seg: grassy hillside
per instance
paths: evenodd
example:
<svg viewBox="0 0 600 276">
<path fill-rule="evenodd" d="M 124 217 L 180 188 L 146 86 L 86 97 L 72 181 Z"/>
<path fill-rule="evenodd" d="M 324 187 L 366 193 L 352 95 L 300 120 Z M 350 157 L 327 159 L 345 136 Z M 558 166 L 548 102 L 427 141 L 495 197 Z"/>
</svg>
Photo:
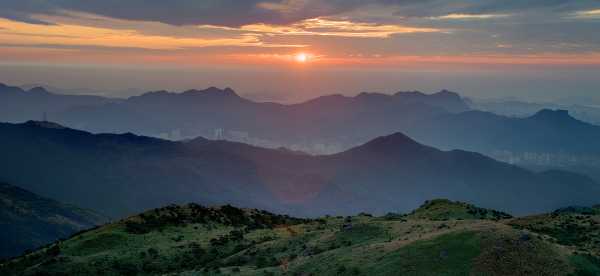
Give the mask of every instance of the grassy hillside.
<svg viewBox="0 0 600 276">
<path fill-rule="evenodd" d="M 41 250 L 4 263 L 0 267 L 0 274 L 5 275 L 258 275 L 539 275 L 600 275 L 600 254 L 597 250 L 598 229 L 586 228 L 579 233 L 585 237 L 571 238 L 563 230 L 565 220 L 580 227 L 589 227 L 600 220 L 599 212 L 580 214 L 579 208 L 560 210 L 552 214 L 525 218 L 512 218 L 506 214 L 458 202 L 443 200 L 432 200 L 410 214 L 390 214 L 380 217 L 363 214 L 350 217 L 326 217 L 308 220 L 276 215 L 267 212 L 226 206 L 214 208 L 203 207 L 198 205 L 172 206 L 154 210 L 77 235 L 68 240 L 50 245 Z"/>
</svg>

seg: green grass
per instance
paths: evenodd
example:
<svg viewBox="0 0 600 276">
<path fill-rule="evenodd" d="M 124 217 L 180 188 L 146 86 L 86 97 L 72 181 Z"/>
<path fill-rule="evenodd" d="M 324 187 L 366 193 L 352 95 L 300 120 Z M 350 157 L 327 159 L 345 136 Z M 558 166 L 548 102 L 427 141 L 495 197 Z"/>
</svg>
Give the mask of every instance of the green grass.
<svg viewBox="0 0 600 276">
<path fill-rule="evenodd" d="M 569 260 L 575 268 L 575 272 L 574 275 L 579 276 L 587 276 L 600 275 L 600 260 L 592 256 L 588 255 L 572 255 Z"/>
<path fill-rule="evenodd" d="M 439 221 L 455 219 L 479 219 L 494 220 L 507 219 L 513 217 L 508 214 L 494 210 L 480 208 L 473 205 L 460 202 L 456 202 L 444 199 L 437 199 L 435 200 L 427 201 L 420 207 L 411 213 L 409 216 L 414 218 L 427 219 Z"/>
<path fill-rule="evenodd" d="M 233 208 L 205 208 L 197 205 L 171 206 L 151 211 L 77 235 L 70 239 L 0 265 L 0 275 L 296 275 L 302 273 L 317 275 L 564 275 L 599 275 L 597 257 L 587 243 L 571 245 L 568 249 L 562 245 L 560 235 L 548 237 L 548 228 L 562 226 L 564 221 L 578 221 L 587 226 L 597 217 L 585 217 L 581 220 L 563 217 L 571 214 L 524 218 L 511 220 L 497 219 L 500 213 L 466 204 L 442 200 L 430 201 L 410 215 L 375 217 L 364 215 L 349 217 L 331 217 L 309 220 L 300 220 L 259 211 Z M 584 255 L 572 252 L 589 252 Z"/>
<path fill-rule="evenodd" d="M 575 246 L 581 251 L 600 257 L 600 214 L 594 215 L 569 212 L 553 212 L 555 213 L 542 215 L 519 218 L 510 222 L 510 225 L 518 229 L 525 229 L 549 236 L 557 243 L 566 246 Z"/>
<path fill-rule="evenodd" d="M 480 245 L 480 240 L 477 234 L 473 232 L 462 232 L 456 233 L 448 234 L 429 240 L 415 242 L 396 251 L 386 255 L 377 263 L 366 267 L 365 270 L 376 275 L 468 275 L 472 269 L 473 261 L 481 252 Z"/>
</svg>

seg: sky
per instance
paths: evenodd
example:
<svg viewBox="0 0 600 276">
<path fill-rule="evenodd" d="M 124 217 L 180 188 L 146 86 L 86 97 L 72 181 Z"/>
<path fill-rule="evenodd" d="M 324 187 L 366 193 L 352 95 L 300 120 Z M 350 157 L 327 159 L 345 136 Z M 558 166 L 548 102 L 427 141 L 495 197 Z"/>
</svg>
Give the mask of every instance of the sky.
<svg viewBox="0 0 600 276">
<path fill-rule="evenodd" d="M 125 97 L 146 90 L 180 90 L 212 86 L 231 87 L 239 92 L 261 100 L 296 101 L 331 93 L 354 94 L 364 91 L 394 92 L 401 90 L 422 90 L 429 92 L 449 88 L 473 97 L 519 97 L 524 99 L 560 101 L 569 98 L 600 101 L 600 0 L 461 0 L 455 1 L 433 0 L 148 0 L 1 0 L 0 5 L 0 81 L 12 84 L 44 84 L 79 91 Z"/>
</svg>

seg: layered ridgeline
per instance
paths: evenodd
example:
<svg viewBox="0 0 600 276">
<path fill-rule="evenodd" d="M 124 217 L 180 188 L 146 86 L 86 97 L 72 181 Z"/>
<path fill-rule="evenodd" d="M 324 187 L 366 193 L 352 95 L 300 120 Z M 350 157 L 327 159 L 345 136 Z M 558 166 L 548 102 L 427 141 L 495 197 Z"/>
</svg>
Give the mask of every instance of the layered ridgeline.
<svg viewBox="0 0 600 276">
<path fill-rule="evenodd" d="M 0 259 L 20 255 L 26 250 L 32 250 L 62 238 L 66 238 L 75 233 L 107 222 L 106 218 L 91 211 L 60 203 L 37 195 L 17 187 L 0 182 Z"/>
<path fill-rule="evenodd" d="M 585 176 L 558 171 L 536 173 L 494 160 L 476 153 L 461 151 L 442 151 L 418 143 L 400 133 L 375 139 L 363 145 L 338 154 L 322 156 L 313 156 L 283 149 L 276 150 L 223 141 L 214 141 L 201 138 L 179 142 L 175 142 L 133 135 L 95 134 L 66 128 L 49 122 L 29 122 L 22 124 L 0 124 L 0 164 L 5 180 L 39 194 L 118 217 L 173 203 L 200 202 L 211 205 L 232 204 L 299 216 L 313 217 L 328 214 L 351 214 L 364 211 L 379 214 L 391 211 L 409 211 L 425 200 L 439 197 L 472 202 L 482 206 L 518 214 L 526 214 L 546 212 L 564 206 L 593 204 L 600 196 L 600 186 Z"/>
<path fill-rule="evenodd" d="M 34 88 L 27 91 L 17 87 L 0 85 L 0 122 L 22 122 L 28 119 L 38 120 L 44 116 L 63 125 L 97 133 L 131 133 L 174 140 L 193 138 L 198 136 L 235 141 L 271 148 L 284 147 L 316 154 L 337 153 L 367 142 L 375 137 L 401 132 L 435 147 L 445 149 L 461 149 L 479 152 L 504 161 L 525 165 L 566 168 L 600 177 L 600 127 L 574 119 L 565 111 L 544 109 L 517 117 L 507 116 L 469 109 L 469 106 L 498 111 L 462 98 L 458 94 L 444 90 L 438 93 L 401 92 L 391 95 L 375 93 L 362 93 L 354 97 L 338 95 L 323 96 L 298 104 L 285 104 L 255 102 L 239 96 L 231 89 L 190 90 L 179 93 L 159 91 L 119 100 L 96 97 L 59 95 L 51 93 L 42 88 Z M 582 119 L 582 110 L 575 108 L 575 114 Z M 586 110 L 585 115 L 594 112 Z"/>
<path fill-rule="evenodd" d="M 574 118 L 597 125 L 600 125 L 600 108 L 592 104 L 588 105 L 577 104 L 575 103 L 550 103 L 548 102 L 540 103 L 521 101 L 514 99 L 475 99 L 469 98 L 467 100 L 472 108 L 479 110 L 486 111 L 501 115 L 516 117 L 529 117 L 544 109 L 565 110 L 569 110 Z"/>
<path fill-rule="evenodd" d="M 240 209 L 229 206 L 209 208 L 197 205 L 173 206 L 153 210 L 75 236 L 65 241 L 49 245 L 45 248 L 0 265 L 0 274 L 5 275 L 285 275 L 600 275 L 600 251 L 597 245 L 600 240 L 600 208 L 567 208 L 550 214 L 513 219 L 509 214 L 448 200 L 435 200 L 427 202 L 410 214 L 391 213 L 381 217 L 375 217 L 365 213 L 350 217 L 325 217 L 317 219 L 297 219 L 252 209 Z"/>
<path fill-rule="evenodd" d="M 467 111 L 468 107 L 455 92 L 444 91 L 429 95 L 418 92 L 399 92 L 393 95 L 373 93 L 362 93 L 355 97 L 338 95 L 324 96 L 303 103 L 289 105 L 255 102 L 237 95 L 233 90 L 212 88 L 174 93 L 163 91 L 152 92 L 122 100 L 99 98 L 87 98 L 83 96 L 68 96 L 53 94 L 40 87 L 25 92 L 22 88 L 0 85 L 0 111 L 0 122 L 23 122 L 27 120 L 40 120 L 45 112 L 50 119 L 63 125 L 96 133 L 120 133 L 131 132 L 136 134 L 177 140 L 198 137 L 215 137 L 274 148 L 282 146 L 314 153 L 328 153 L 337 152 L 379 136 L 393 133 L 434 115 L 442 113 Z"/>
<path fill-rule="evenodd" d="M 141 135 L 177 140 L 193 138 L 198 136 L 235 141 L 271 148 L 285 147 L 316 154 L 337 153 L 367 142 L 376 137 L 402 132 L 426 144 L 443 149 L 460 149 L 479 152 L 498 159 L 516 164 L 567 168 L 600 176 L 600 127 L 574 119 L 566 111 L 541 109 L 518 118 L 469 109 L 469 106 L 497 111 L 462 98 L 458 94 L 444 90 L 438 93 L 401 92 L 391 95 L 375 93 L 362 93 L 354 97 L 338 95 L 323 96 L 302 103 L 289 105 L 255 102 L 237 95 L 233 90 L 212 88 L 175 93 L 164 91 L 151 92 L 138 96 L 120 100 L 95 97 L 58 95 L 37 87 L 27 91 L 20 88 L 0 85 L 0 122 L 22 122 L 28 119 L 38 120 L 44 116 L 63 125 L 96 133 L 134 133 Z M 582 118 L 581 111 L 575 110 L 575 114 Z M 594 111 L 585 111 L 588 115 Z"/>
<path fill-rule="evenodd" d="M 10 86 L 0 83 L 0 121 L 5 122 L 23 122 L 29 120 L 41 120 L 44 116 L 50 117 L 74 107 L 83 106 L 94 106 L 117 102 L 119 100 L 96 96 L 80 95 L 65 95 L 53 93 L 42 87 L 33 87 L 27 90 L 14 86 Z"/>
</svg>

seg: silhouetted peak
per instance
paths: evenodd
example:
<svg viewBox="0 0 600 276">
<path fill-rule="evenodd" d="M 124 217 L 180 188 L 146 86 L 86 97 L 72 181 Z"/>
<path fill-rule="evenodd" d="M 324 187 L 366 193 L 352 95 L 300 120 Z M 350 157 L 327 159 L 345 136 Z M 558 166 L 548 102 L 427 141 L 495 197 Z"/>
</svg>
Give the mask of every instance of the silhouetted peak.
<svg viewBox="0 0 600 276">
<path fill-rule="evenodd" d="M 128 99 L 132 100 L 137 100 L 148 99 L 165 97 L 169 96 L 173 94 L 175 94 L 164 90 L 159 90 L 161 91 L 152 91 L 141 94 L 143 95 L 137 96 L 133 96 Z"/>
<path fill-rule="evenodd" d="M 542 109 L 532 116 L 531 115 L 530 119 L 549 122 L 566 122 L 577 121 L 577 120 L 569 115 L 569 111 L 567 110 L 562 110 L 560 109 L 556 110 L 546 109 Z"/>
<path fill-rule="evenodd" d="M 226 94 L 232 94 L 237 96 L 236 92 L 232 89 L 228 87 L 227 87 L 222 91 Z"/>
<path fill-rule="evenodd" d="M 29 90 L 28 89 L 28 93 L 41 94 L 45 95 L 46 94 L 50 94 L 49 90 L 48 92 L 44 87 L 35 87 L 33 88 Z"/>
<path fill-rule="evenodd" d="M 374 139 L 359 147 L 368 149 L 385 150 L 392 150 L 402 148 L 402 149 L 411 148 L 421 147 L 423 146 L 411 138 L 402 133 L 398 132 L 387 136 L 382 136 Z"/>
<path fill-rule="evenodd" d="M 438 92 L 431 94 L 426 94 L 419 91 L 401 91 L 394 94 L 394 96 L 410 98 L 442 98 L 456 100 L 456 99 L 460 100 L 461 98 L 459 94 L 458 93 L 447 90 L 446 91 L 445 89 Z"/>
<path fill-rule="evenodd" d="M 332 100 L 343 99 L 347 99 L 348 97 L 341 94 L 333 94 L 329 95 L 322 96 L 315 98 L 315 100 Z"/>
<path fill-rule="evenodd" d="M 431 95 L 432 96 L 437 97 L 450 98 L 459 99 L 461 98 L 459 94 L 451 91 L 444 89 L 440 91 Z"/>
<path fill-rule="evenodd" d="M 317 103 L 322 104 L 327 104 L 338 103 L 344 101 L 346 101 L 352 99 L 348 97 L 340 94 L 330 94 L 332 95 L 327 95 L 318 97 L 304 102 L 304 104 L 313 104 Z"/>
<path fill-rule="evenodd" d="M 395 92 L 394 96 L 400 96 L 417 97 L 423 97 L 427 96 L 427 95 L 419 91 L 400 91 L 396 93 Z"/>
<path fill-rule="evenodd" d="M 67 129 L 67 128 L 59 124 L 53 122 L 43 121 L 35 121 L 31 120 L 24 123 L 24 125 L 29 126 L 44 128 L 53 129 Z"/>
<path fill-rule="evenodd" d="M 362 92 L 355 97 L 357 99 L 378 100 L 385 100 L 389 98 L 391 96 L 386 94 L 374 92 Z"/>
<path fill-rule="evenodd" d="M 389 96 L 389 95 L 377 92 L 362 92 L 358 94 L 357 97 L 378 97 L 385 96 L 383 97 Z"/>
<path fill-rule="evenodd" d="M 3 83 L 0 83 L 0 93 L 4 92 L 5 93 L 19 93 L 24 92 L 24 90 L 18 87 L 12 86 L 7 85 Z"/>
<path fill-rule="evenodd" d="M 191 143 L 202 143 L 209 142 L 210 140 L 205 138 L 201 136 L 198 136 L 198 137 L 191 139 L 186 142 Z"/>
<path fill-rule="evenodd" d="M 205 96 L 216 97 L 235 98 L 239 98 L 239 97 L 234 90 L 230 88 L 220 89 L 216 87 L 209 87 L 209 88 L 202 90 L 195 90 L 197 89 L 188 90 L 182 93 L 182 95 L 191 96 Z"/>
<path fill-rule="evenodd" d="M 151 96 L 156 95 L 164 95 L 173 94 L 165 90 L 157 90 L 159 91 L 154 91 L 148 92 L 142 95 L 142 96 L 145 95 Z"/>
</svg>

